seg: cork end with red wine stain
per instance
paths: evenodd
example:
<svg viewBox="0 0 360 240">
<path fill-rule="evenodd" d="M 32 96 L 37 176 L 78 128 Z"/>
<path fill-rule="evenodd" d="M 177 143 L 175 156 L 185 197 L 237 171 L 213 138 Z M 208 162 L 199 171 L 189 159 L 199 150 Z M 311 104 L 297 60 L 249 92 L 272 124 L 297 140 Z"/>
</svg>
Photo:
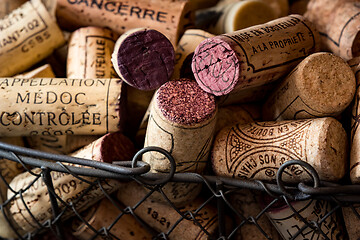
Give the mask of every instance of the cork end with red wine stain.
<svg viewBox="0 0 360 240">
<path fill-rule="evenodd" d="M 163 34 L 155 30 L 144 28 L 128 35 L 124 39 L 120 38 L 121 43 L 120 45 L 116 45 L 115 50 L 117 62 L 114 67 L 117 72 L 125 82 L 134 87 L 141 90 L 153 90 L 159 87 L 164 83 L 169 80 L 174 70 L 175 60 L 175 52 L 172 44 Z"/>
<path fill-rule="evenodd" d="M 112 133 L 109 133 L 103 136 L 101 141 L 100 144 L 100 152 L 101 160 L 102 162 L 111 163 L 114 161 L 131 161 L 135 153 L 135 149 L 134 145 L 130 139 L 120 132 L 116 132 Z"/>
<path fill-rule="evenodd" d="M 181 79 L 167 82 L 158 89 L 156 97 L 157 104 L 165 118 L 172 122 L 184 125 L 192 125 L 201 123 L 213 117 L 216 111 L 215 97 L 212 95 L 207 93 L 200 88 L 197 83 L 188 79 Z"/>
</svg>

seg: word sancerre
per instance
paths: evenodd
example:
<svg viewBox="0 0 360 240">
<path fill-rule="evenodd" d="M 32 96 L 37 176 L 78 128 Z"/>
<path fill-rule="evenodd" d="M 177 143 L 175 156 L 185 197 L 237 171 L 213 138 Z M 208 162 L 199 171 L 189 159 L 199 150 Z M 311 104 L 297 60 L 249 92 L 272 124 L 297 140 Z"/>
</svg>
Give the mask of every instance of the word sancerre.
<svg viewBox="0 0 360 240">
<path fill-rule="evenodd" d="M 166 19 L 168 14 L 167 12 L 158 11 L 137 6 L 132 6 L 128 4 L 124 4 L 123 2 L 114 1 L 92 0 L 67 0 L 69 4 L 74 4 L 83 5 L 92 8 L 96 8 L 100 10 L 104 10 L 108 12 L 114 13 L 115 15 L 135 17 L 139 19 L 143 19 L 157 21 L 157 22 L 166 23 Z"/>
</svg>

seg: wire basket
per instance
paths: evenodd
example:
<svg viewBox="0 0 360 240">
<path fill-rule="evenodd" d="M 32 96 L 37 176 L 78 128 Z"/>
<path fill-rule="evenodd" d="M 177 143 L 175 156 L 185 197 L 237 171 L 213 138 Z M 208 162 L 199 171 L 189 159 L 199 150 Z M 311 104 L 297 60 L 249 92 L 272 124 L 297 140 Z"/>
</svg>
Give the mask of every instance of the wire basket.
<svg viewBox="0 0 360 240">
<path fill-rule="evenodd" d="M 175 163 L 171 155 L 164 150 L 156 147 L 149 147 L 139 150 L 131 162 L 119 162 L 111 164 L 43 152 L 0 142 L 0 156 L 6 161 L 15 161 L 22 165 L 31 180 L 18 187 L 10 186 L 4 175 L 0 175 L 8 191 L 8 196 L 1 206 L 2 213 L 18 239 L 50 239 L 71 239 L 69 228 L 80 239 L 130 239 L 121 235 L 124 231 L 135 239 L 281 239 L 268 220 L 269 218 L 285 239 L 348 239 L 348 234 L 344 226 L 345 209 L 349 210 L 345 214 L 353 216 L 356 221 L 360 219 L 356 207 L 360 200 L 360 186 L 354 185 L 337 184 L 320 181 L 317 172 L 305 162 L 295 160 L 287 162 L 281 166 L 277 173 L 276 184 L 255 180 L 241 180 L 232 178 L 204 175 L 193 173 L 175 173 Z M 191 200 L 190 208 L 183 205 L 179 206 L 171 201 L 164 190 L 168 183 L 201 185 L 200 200 Z M 282 180 L 283 170 L 292 165 L 300 165 L 308 170 L 313 179 L 313 184 L 298 183 L 297 185 L 287 185 Z M 156 151 L 165 155 L 172 165 L 169 173 L 151 173 L 149 165 L 140 161 L 142 155 L 150 151 Z M 32 191 L 44 187 L 47 191 L 37 199 L 29 201 Z M 129 217 L 137 223 L 137 228 L 132 222 L 129 230 L 119 230 L 125 224 L 124 219 Z M 60 187 L 53 183 L 61 176 L 67 176 L 70 180 Z M 131 186 L 135 184 L 145 190 L 143 194 L 135 197 L 140 192 Z M 121 203 L 119 196 L 123 192 L 125 201 L 132 199 L 131 204 Z M 27 220 L 25 231 L 21 224 L 19 218 Z M 31 204 L 36 200 L 42 202 L 40 208 Z M 80 193 L 75 194 L 80 184 L 85 185 Z M 64 199 L 64 193 L 73 194 L 71 198 Z M 161 198 L 162 203 L 155 202 L 154 197 Z M 140 230 L 145 234 L 137 238 Z M 103 209 L 98 205 L 105 201 Z M 112 207 L 101 213 L 95 212 Z M 45 213 L 39 213 L 42 206 Z M 109 186 L 117 187 L 111 190 Z M 132 190 L 131 194 L 125 188 Z M 102 221 L 95 221 L 96 217 Z M 49 203 L 49 208 L 44 207 Z"/>
</svg>

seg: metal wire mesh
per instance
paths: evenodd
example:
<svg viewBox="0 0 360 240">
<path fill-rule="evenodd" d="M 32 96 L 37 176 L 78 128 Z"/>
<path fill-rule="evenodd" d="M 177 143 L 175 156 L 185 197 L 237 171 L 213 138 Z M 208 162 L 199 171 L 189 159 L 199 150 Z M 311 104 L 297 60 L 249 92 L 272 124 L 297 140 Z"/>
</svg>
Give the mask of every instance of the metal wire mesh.
<svg viewBox="0 0 360 240">
<path fill-rule="evenodd" d="M 315 170 L 306 163 L 294 160 L 282 165 L 277 174 L 277 183 L 269 183 L 256 180 L 244 180 L 191 173 L 176 173 L 175 164 L 171 156 L 164 150 L 152 147 L 143 149 L 136 154 L 132 162 L 119 162 L 111 164 L 47 153 L 2 143 L 0 143 L 0 156 L 6 161 L 14 161 L 20 163 L 26 172 L 29 180 L 20 187 L 9 185 L 4 176 L 0 176 L 8 191 L 8 196 L 1 205 L 1 210 L 10 226 L 16 233 L 18 239 L 48 239 L 40 238 L 46 233 L 57 239 L 124 239 L 124 231 L 135 239 L 188 239 L 219 239 L 280 239 L 279 235 L 269 223 L 268 216 L 279 230 L 285 239 L 348 239 L 341 210 L 347 209 L 346 215 L 352 215 L 356 221 L 360 219 L 356 206 L 360 201 L 360 186 L 356 185 L 337 184 L 320 181 Z M 164 190 L 169 183 L 190 185 L 191 184 L 201 185 L 200 198 L 180 206 L 171 201 Z M 157 151 L 163 153 L 173 165 L 169 174 L 151 173 L 149 165 L 140 161 L 141 155 L 149 151 Z M 313 185 L 302 183 L 287 185 L 281 180 L 284 169 L 296 163 L 309 171 L 313 178 Z M 34 197 L 31 193 L 42 187 L 46 189 L 46 193 L 35 199 L 40 202 L 46 213 L 41 214 L 40 208 L 34 206 L 30 197 Z M 124 219 L 130 217 L 140 226 L 138 228 L 132 223 L 128 230 L 118 230 L 125 225 Z M 64 175 L 69 178 L 61 185 L 53 184 Z M 25 231 L 19 219 L 25 219 L 27 224 Z M 71 236 L 63 229 L 71 229 L 76 236 Z M 142 195 L 137 196 L 140 191 L 137 187 L 145 189 Z M 161 198 L 162 203 L 157 203 L 155 199 Z M 67 194 L 71 195 L 70 199 L 63 196 Z M 100 225 L 94 220 L 100 218 Z M 141 230 L 141 238 L 136 238 Z M 122 199 L 129 200 L 127 205 Z M 49 202 L 49 209 L 45 206 Z M 82 189 L 78 192 L 80 184 Z M 111 206 L 111 210 L 105 210 Z"/>
</svg>

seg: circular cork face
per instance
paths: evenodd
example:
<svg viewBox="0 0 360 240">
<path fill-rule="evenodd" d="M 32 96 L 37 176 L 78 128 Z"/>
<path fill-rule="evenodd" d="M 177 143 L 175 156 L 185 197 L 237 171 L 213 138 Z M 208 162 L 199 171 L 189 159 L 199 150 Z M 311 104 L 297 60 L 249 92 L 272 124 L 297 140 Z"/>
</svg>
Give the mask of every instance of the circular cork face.
<svg viewBox="0 0 360 240">
<path fill-rule="evenodd" d="M 242 1 L 237 3 L 238 8 L 236 12 L 232 22 L 233 26 L 233 31 L 246 28 L 252 26 L 268 22 L 276 18 L 275 15 L 274 10 L 270 7 L 268 3 L 259 1 Z"/>
<path fill-rule="evenodd" d="M 192 125 L 203 122 L 214 116 L 216 109 L 215 99 L 213 95 L 208 94 L 201 89 L 196 82 L 185 79 L 181 79 L 179 80 L 169 81 L 159 88 L 156 94 L 157 105 L 165 118 L 172 122 L 184 125 Z"/>
<path fill-rule="evenodd" d="M 131 160 L 135 153 L 135 148 L 131 140 L 120 132 L 116 132 L 114 133 L 109 133 L 103 137 L 100 150 L 103 162 L 111 163 L 114 161 L 131 161 Z"/>
<path fill-rule="evenodd" d="M 117 72 L 125 82 L 134 87 L 141 90 L 153 90 L 157 88 L 167 81 L 168 81 L 173 72 L 175 63 L 175 54 L 174 49 L 170 41 L 161 33 L 155 30 L 147 29 L 141 29 L 129 35 L 125 39 L 119 38 L 120 44 L 116 44 L 114 52 L 118 55 L 115 57 L 117 61 L 114 67 Z"/>
<path fill-rule="evenodd" d="M 204 40 L 200 43 L 196 49 L 192 61 L 192 68 L 196 81 L 203 90 L 214 95 L 219 96 L 227 94 L 233 90 L 238 81 L 240 69 L 239 66 L 239 61 L 235 52 L 228 43 L 216 37 L 215 37 Z"/>
<path fill-rule="evenodd" d="M 320 129 L 319 145 L 318 150 L 319 154 L 317 159 L 320 163 L 319 175 L 321 179 L 337 180 L 342 178 L 345 174 L 347 162 L 347 146 L 348 142 L 346 133 L 342 126 L 340 122 L 333 118 L 330 117 L 323 121 L 322 129 Z"/>
<path fill-rule="evenodd" d="M 322 52 L 320 53 L 316 53 L 309 56 L 301 62 L 298 66 L 299 75 L 297 81 L 297 85 L 301 93 L 301 98 L 307 106 L 323 114 L 340 112 L 346 108 L 350 103 L 355 93 L 356 83 L 354 73 L 345 61 L 341 58 L 329 53 Z"/>
</svg>

